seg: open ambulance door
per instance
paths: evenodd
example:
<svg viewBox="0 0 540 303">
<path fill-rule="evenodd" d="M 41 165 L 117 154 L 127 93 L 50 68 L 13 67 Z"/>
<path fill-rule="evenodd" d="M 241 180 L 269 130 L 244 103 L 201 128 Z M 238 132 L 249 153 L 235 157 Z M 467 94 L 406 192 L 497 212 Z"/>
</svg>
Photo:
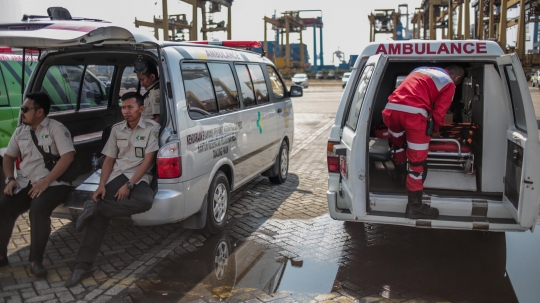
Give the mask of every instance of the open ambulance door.
<svg viewBox="0 0 540 303">
<path fill-rule="evenodd" d="M 526 78 L 519 59 L 516 54 L 500 56 L 497 61 L 507 97 L 511 102 L 507 103 L 509 107 L 508 128 L 506 134 L 507 141 L 505 170 L 504 171 L 504 186 L 503 203 L 520 226 L 526 228 L 534 228 L 538 216 L 540 195 L 540 146 L 535 113 Z"/>
<path fill-rule="evenodd" d="M 376 55 L 369 58 L 365 64 L 356 84 L 352 98 L 348 103 L 343 122 L 341 140 L 340 144 L 346 149 L 346 155 L 340 157 L 341 184 L 341 194 L 346 195 L 351 204 L 350 210 L 355 220 L 366 215 L 369 207 L 368 176 L 368 172 L 367 168 L 369 159 L 368 149 L 369 135 L 369 127 L 371 112 L 378 86 L 388 60 L 387 56 L 383 55 Z"/>
</svg>

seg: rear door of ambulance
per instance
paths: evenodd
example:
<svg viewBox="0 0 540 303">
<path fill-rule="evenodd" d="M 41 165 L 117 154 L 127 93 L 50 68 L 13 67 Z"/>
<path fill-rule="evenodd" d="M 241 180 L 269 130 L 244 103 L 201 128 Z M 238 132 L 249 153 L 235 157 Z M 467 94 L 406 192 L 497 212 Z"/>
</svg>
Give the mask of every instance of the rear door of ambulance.
<svg viewBox="0 0 540 303">
<path fill-rule="evenodd" d="M 528 228 L 534 228 L 538 216 L 540 196 L 540 145 L 535 113 L 530 93 L 521 63 L 517 54 L 500 56 L 497 60 L 507 98 L 509 110 L 508 127 L 506 134 L 507 141 L 504 180 L 504 188 L 503 203 L 521 227 Z"/>
<path fill-rule="evenodd" d="M 383 55 L 371 56 L 365 64 L 354 87 L 354 92 L 351 99 L 347 102 L 342 123 L 342 132 L 340 145 L 346 149 L 346 155 L 340 156 L 340 170 L 341 176 L 340 187 L 341 189 L 339 195 L 343 197 L 347 203 L 355 220 L 366 215 L 368 211 L 369 203 L 367 182 L 368 174 L 367 166 L 369 159 L 368 149 L 369 133 L 369 126 L 372 108 L 379 85 L 388 60 L 387 56 Z"/>
</svg>

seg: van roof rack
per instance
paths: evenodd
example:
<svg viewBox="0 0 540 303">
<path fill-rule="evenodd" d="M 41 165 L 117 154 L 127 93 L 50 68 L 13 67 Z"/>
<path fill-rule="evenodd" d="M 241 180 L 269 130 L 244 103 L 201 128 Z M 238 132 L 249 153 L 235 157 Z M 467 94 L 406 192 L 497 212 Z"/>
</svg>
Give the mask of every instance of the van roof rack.
<svg viewBox="0 0 540 303">
<path fill-rule="evenodd" d="M 105 22 L 109 22 L 104 20 L 91 18 L 72 17 L 70 13 L 66 8 L 60 7 L 49 7 L 47 10 L 48 16 L 34 15 L 30 15 L 24 14 L 22 20 L 23 22 L 30 21 L 53 20 L 58 21 L 58 20 L 69 21 L 84 21 Z"/>
</svg>

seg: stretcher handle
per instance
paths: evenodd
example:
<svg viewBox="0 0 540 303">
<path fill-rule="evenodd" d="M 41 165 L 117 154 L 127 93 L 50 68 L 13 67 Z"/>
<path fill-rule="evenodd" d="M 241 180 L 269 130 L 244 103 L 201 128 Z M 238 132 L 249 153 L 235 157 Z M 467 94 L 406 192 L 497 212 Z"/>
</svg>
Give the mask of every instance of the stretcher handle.
<svg viewBox="0 0 540 303">
<path fill-rule="evenodd" d="M 438 142 L 451 142 L 457 144 L 458 148 L 458 156 L 462 157 L 461 150 L 461 146 L 458 140 L 454 139 L 444 138 L 432 138 L 431 141 Z"/>
</svg>

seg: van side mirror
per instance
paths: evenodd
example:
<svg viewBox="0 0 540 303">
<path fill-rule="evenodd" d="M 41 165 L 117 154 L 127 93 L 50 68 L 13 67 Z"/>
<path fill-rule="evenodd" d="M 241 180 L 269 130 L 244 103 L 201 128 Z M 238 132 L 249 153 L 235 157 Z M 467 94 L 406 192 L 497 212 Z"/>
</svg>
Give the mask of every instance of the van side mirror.
<svg viewBox="0 0 540 303">
<path fill-rule="evenodd" d="M 303 95 L 303 88 L 301 86 L 297 86 L 293 85 L 290 89 L 290 97 L 302 97 Z"/>
</svg>

